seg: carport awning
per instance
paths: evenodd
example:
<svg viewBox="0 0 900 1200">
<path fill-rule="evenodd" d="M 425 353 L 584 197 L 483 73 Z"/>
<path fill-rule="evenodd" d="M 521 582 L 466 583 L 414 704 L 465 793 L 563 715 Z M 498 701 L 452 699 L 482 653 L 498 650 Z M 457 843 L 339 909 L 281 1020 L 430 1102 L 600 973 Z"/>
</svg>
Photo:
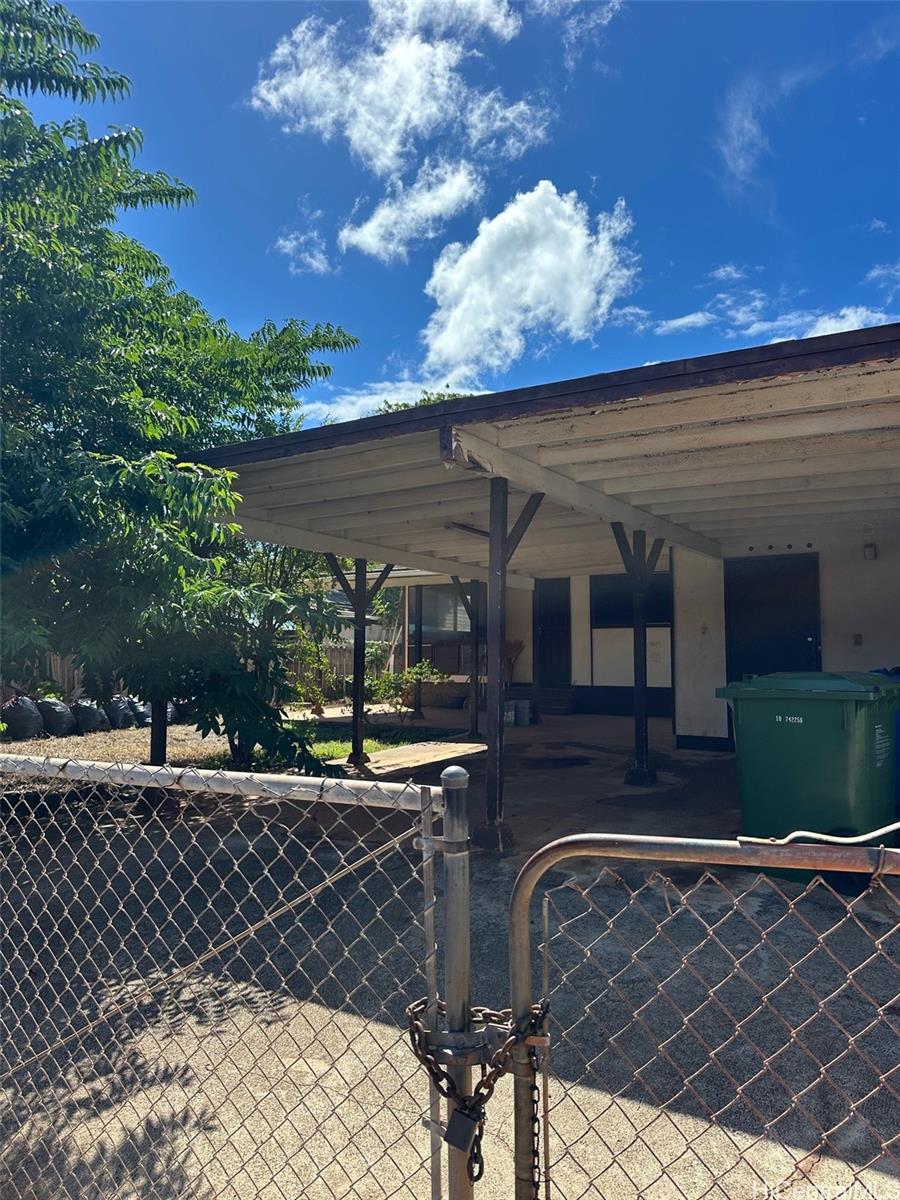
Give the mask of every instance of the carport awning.
<svg viewBox="0 0 900 1200">
<path fill-rule="evenodd" d="M 873 531 L 900 523 L 900 324 L 494 394 L 226 447 L 208 453 L 207 462 L 237 469 L 243 502 L 238 517 L 250 537 L 464 578 L 487 579 L 489 478 L 502 475 L 510 484 L 510 523 L 536 492 L 545 496 L 511 561 L 508 584 L 528 587 L 535 576 L 588 573 L 620 564 L 610 521 L 717 557 L 756 540 L 814 542 L 838 530 Z"/>
</svg>

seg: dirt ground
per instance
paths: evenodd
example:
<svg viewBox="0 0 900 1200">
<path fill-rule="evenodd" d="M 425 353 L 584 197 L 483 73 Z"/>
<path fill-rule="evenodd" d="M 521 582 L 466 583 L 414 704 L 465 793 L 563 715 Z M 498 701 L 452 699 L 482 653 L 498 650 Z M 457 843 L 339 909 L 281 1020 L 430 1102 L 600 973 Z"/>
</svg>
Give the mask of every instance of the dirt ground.
<svg viewBox="0 0 900 1200">
<path fill-rule="evenodd" d="M 3 740 L 0 744 L 0 753 L 41 757 L 68 758 L 106 762 L 129 763 L 146 763 L 149 757 L 150 743 L 150 728 L 133 728 L 65 737 L 42 737 L 25 741 Z M 174 724 L 168 727 L 169 762 L 174 766 L 193 765 L 201 766 L 228 753 L 228 744 L 225 738 L 211 735 L 203 739 L 192 725 Z"/>
</svg>

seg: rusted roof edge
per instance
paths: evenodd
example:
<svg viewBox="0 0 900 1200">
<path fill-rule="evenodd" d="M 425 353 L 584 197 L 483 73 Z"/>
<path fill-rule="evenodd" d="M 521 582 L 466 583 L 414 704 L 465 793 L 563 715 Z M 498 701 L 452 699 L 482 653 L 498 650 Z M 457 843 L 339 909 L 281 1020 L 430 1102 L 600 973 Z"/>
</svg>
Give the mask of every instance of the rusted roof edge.
<svg viewBox="0 0 900 1200">
<path fill-rule="evenodd" d="M 470 396 L 433 405 L 367 417 L 247 442 L 223 445 L 194 456 L 196 460 L 210 465 L 239 467 L 248 463 L 270 461 L 317 451 L 435 430 L 447 426 L 508 419 L 621 401 L 638 393 L 648 397 L 686 388 L 701 388 L 900 357 L 900 322 L 888 325 L 754 347 L 587 376 L 564 381 Z"/>
</svg>

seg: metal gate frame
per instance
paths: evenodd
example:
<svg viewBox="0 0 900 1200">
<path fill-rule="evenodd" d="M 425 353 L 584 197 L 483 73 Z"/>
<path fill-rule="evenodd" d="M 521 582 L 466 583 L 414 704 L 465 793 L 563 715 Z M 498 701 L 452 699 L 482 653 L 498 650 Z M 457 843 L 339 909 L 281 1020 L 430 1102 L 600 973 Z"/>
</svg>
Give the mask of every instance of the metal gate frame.
<svg viewBox="0 0 900 1200">
<path fill-rule="evenodd" d="M 814 873 L 831 872 L 900 876 L 900 850 L 862 844 L 896 831 L 894 826 L 855 838 L 842 839 L 806 832 L 796 833 L 781 841 L 757 839 L 718 840 L 657 838 L 635 835 L 595 834 L 574 835 L 551 842 L 529 858 L 517 877 L 510 902 L 509 923 L 510 989 L 513 1019 L 525 1023 L 535 1001 L 529 916 L 535 889 L 547 872 L 573 858 L 622 859 L 633 861 L 759 869 L 798 869 Z M 533 1166 L 533 1097 L 528 1048 L 520 1043 L 513 1050 L 514 1064 L 515 1200 L 535 1200 L 537 1192 Z M 469 1192 L 450 1192 L 450 1200 L 468 1200 Z"/>
</svg>

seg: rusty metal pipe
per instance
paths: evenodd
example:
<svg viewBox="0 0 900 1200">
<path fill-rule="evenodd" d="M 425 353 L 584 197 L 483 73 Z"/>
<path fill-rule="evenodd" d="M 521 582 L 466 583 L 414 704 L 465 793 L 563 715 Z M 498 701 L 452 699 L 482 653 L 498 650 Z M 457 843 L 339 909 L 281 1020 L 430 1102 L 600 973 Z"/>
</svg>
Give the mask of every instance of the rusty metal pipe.
<svg viewBox="0 0 900 1200">
<path fill-rule="evenodd" d="M 534 998 L 529 914 L 534 891 L 541 878 L 558 863 L 574 858 L 589 857 L 763 869 L 774 868 L 848 872 L 900 876 L 900 850 L 856 845 L 747 843 L 734 840 L 655 838 L 636 835 L 584 834 L 557 839 L 532 855 L 519 872 L 511 895 L 509 919 L 510 992 L 514 1020 L 527 1021 Z M 519 1043 L 514 1050 L 515 1178 L 515 1200 L 533 1200 L 531 1094 L 527 1048 Z"/>
</svg>

